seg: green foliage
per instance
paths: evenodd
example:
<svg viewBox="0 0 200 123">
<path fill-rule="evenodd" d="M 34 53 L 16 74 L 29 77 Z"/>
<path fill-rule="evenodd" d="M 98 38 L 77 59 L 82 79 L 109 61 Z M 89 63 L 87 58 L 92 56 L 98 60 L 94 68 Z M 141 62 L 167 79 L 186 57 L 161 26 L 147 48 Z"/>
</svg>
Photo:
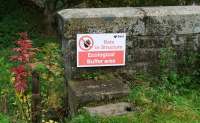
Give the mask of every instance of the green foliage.
<svg viewBox="0 0 200 123">
<path fill-rule="evenodd" d="M 181 57 L 177 58 L 177 53 L 171 48 L 161 49 L 161 73 L 160 77 L 162 82 L 154 84 L 155 83 L 154 79 L 151 80 L 147 77 L 143 75 L 136 77 L 142 84 L 135 84 L 129 97 L 130 102 L 136 106 L 137 111 L 125 116 L 111 117 L 103 118 L 90 116 L 86 113 L 81 113 L 68 122 L 77 123 L 149 123 L 178 122 L 185 123 L 200 122 L 200 94 L 199 89 L 200 81 L 200 54 L 198 53 L 188 52 Z M 37 60 L 35 60 L 35 70 L 41 74 L 41 84 L 43 100 L 42 102 L 43 106 L 43 112 L 46 112 L 50 108 L 62 108 L 64 104 L 63 101 L 64 93 L 64 87 L 63 68 L 60 55 L 60 48 L 58 44 L 52 42 L 56 42 L 55 37 L 51 37 L 42 35 L 43 31 L 44 25 L 41 21 L 43 17 L 38 10 L 32 8 L 27 10 L 26 6 L 19 5 L 19 0 L 1 0 L 0 9 L 0 61 L 0 97 L 4 96 L 8 96 L 9 108 L 8 116 L 9 115 L 14 117 L 8 117 L 0 113 L 0 123 L 8 123 L 10 119 L 15 122 L 21 123 L 24 121 L 18 121 L 19 114 L 17 104 L 21 102 L 16 97 L 12 86 L 10 68 L 14 65 L 8 61 L 11 51 L 8 47 L 13 47 L 15 39 L 18 39 L 17 33 L 27 31 L 34 43 L 34 47 L 38 47 L 41 49 L 37 56 Z M 191 4 L 194 1 L 199 4 L 199 0 L 147 0 L 149 1 L 141 0 L 114 0 L 116 1 L 108 0 L 82 0 L 90 7 L 100 7 L 123 6 L 140 6 L 181 5 Z M 80 76 L 85 79 L 102 79 L 102 74 L 96 73 L 92 73 L 90 74 L 84 74 Z M 69 0 L 69 6 L 72 7 L 81 2 L 76 0 Z M 56 9 L 63 7 L 64 3 L 58 1 L 55 7 Z M 30 101 L 30 95 L 19 99 Z M 172 61 L 177 60 L 181 62 L 177 65 Z M 175 69 L 175 66 L 180 66 L 181 70 Z M 103 78 L 108 77 L 106 74 Z M 26 114 L 28 110 L 24 110 Z M 55 0 L 48 0 L 54 2 Z M 21 107 L 21 108 L 23 112 L 23 107 Z"/>
<path fill-rule="evenodd" d="M 41 63 L 38 63 L 35 67 L 34 70 L 40 73 L 44 73 L 49 70 L 47 68 L 44 64 Z"/>
<path fill-rule="evenodd" d="M 13 47 L 15 44 L 14 40 L 15 41 L 17 40 L 19 36 L 18 35 L 19 32 L 28 32 L 31 37 L 31 38 L 33 41 L 37 41 L 39 37 L 40 41 L 37 42 L 40 44 L 41 44 L 41 38 L 43 37 L 43 40 L 45 37 L 43 36 L 41 36 L 43 26 L 42 21 L 43 17 L 40 11 L 39 10 L 24 6 L 21 5 L 18 0 L 1 0 L 0 9 L 0 48 Z"/>
<path fill-rule="evenodd" d="M 187 94 L 182 95 L 176 91 L 171 91 L 167 89 L 165 89 L 165 85 L 158 85 L 153 87 L 149 86 L 145 86 L 142 84 L 133 89 L 129 97 L 130 101 L 134 103 L 134 105 L 138 106 L 140 110 L 142 110 L 143 111 L 139 113 L 141 117 L 141 115 L 145 115 L 144 113 L 147 113 L 145 118 L 148 118 L 149 121 L 152 120 L 151 122 L 171 122 L 169 121 L 178 122 L 182 122 L 186 123 L 199 122 L 200 120 L 199 114 L 200 112 L 198 109 L 199 107 L 198 101 L 200 98 L 199 91 L 197 90 L 191 90 L 187 92 Z"/>
<path fill-rule="evenodd" d="M 183 52 L 181 56 L 179 56 L 178 65 L 178 72 L 185 76 L 191 76 L 189 77 L 193 80 L 193 84 L 188 83 L 187 86 L 193 87 L 194 88 L 196 86 L 198 88 L 200 84 L 200 63 L 199 65 L 200 61 L 200 53 L 198 51 L 194 51 L 189 49 L 184 52 Z"/>
<path fill-rule="evenodd" d="M 62 61 L 61 56 L 60 57 L 61 51 L 58 43 L 51 43 L 49 42 L 39 49 L 39 51 L 37 55 L 37 59 L 35 59 L 35 70 L 39 72 L 40 73 L 41 91 L 43 99 L 42 102 L 43 107 L 43 111 L 44 115 L 49 113 L 47 112 L 51 110 L 55 111 L 63 108 L 64 104 L 63 99 L 64 101 L 65 92 L 64 73 L 64 69 L 62 65 Z M 46 116 L 49 117 L 51 116 Z"/>
<path fill-rule="evenodd" d="M 0 69 L 1 67 L 0 72 L 0 77 L 1 75 L 0 79 L 1 87 L 0 85 L 0 90 L 3 94 L 3 92 L 7 92 L 6 88 L 7 90 L 11 85 L 10 86 L 11 74 L 10 72 L 11 64 L 7 63 L 6 59 L 4 57 L 0 57 Z"/>
<path fill-rule="evenodd" d="M 167 48 L 162 48 L 160 52 L 160 78 L 165 87 L 171 90 L 176 90 L 189 91 L 189 89 L 197 88 L 200 86 L 199 79 L 199 75 L 200 68 L 198 63 L 200 60 L 199 53 L 196 51 L 188 50 L 181 52 L 182 53 L 178 55 L 178 53 L 171 47 Z"/>
<path fill-rule="evenodd" d="M 87 79 L 100 80 L 108 80 L 115 79 L 115 77 L 113 73 L 106 72 L 106 73 L 102 71 L 95 71 L 97 72 L 86 73 L 82 73 L 79 78 L 80 79 L 89 80 Z"/>
<path fill-rule="evenodd" d="M 183 90 L 172 91 L 166 88 L 164 84 L 160 85 L 155 85 L 151 86 L 151 83 L 153 83 L 153 79 L 149 79 L 149 76 L 141 75 L 135 80 L 139 79 L 139 81 L 144 81 L 144 83 L 137 84 L 131 91 L 131 92 L 128 98 L 130 103 L 134 104 L 135 110 L 135 111 L 126 115 L 121 116 L 107 117 L 90 116 L 87 112 L 81 112 L 77 116 L 73 117 L 71 121 L 66 121 L 66 123 L 121 123 L 173 123 L 195 123 L 200 122 L 200 102 L 199 104 L 200 99 L 200 95 L 199 90 L 189 89 L 191 90 L 186 93 L 182 94 L 183 93 L 179 93 Z M 176 77 L 172 77 L 172 79 L 176 79 L 178 77 L 174 76 Z M 178 80 L 173 80 L 176 81 Z"/>
<path fill-rule="evenodd" d="M 10 123 L 10 122 L 8 117 L 0 113 L 0 123 Z"/>
<path fill-rule="evenodd" d="M 25 121 L 19 121 L 20 113 L 18 112 L 23 112 L 24 114 L 28 114 L 27 106 L 30 106 L 31 99 L 30 90 L 28 91 L 26 96 L 17 95 L 17 99 L 13 87 L 13 80 L 11 76 L 10 69 L 14 64 L 9 62 L 9 56 L 12 56 L 11 48 L 15 46 L 15 42 L 14 41 L 18 39 L 18 33 L 21 32 L 27 31 L 32 39 L 33 39 L 33 43 L 34 47 L 42 48 L 41 52 L 37 55 L 38 61 L 43 61 L 37 64 L 35 69 L 41 73 L 51 74 L 54 79 L 50 81 L 53 83 L 55 79 L 55 89 L 52 84 L 48 85 L 48 80 L 43 78 L 41 79 L 42 89 L 44 99 L 47 99 L 48 96 L 44 96 L 44 94 L 51 95 L 56 90 L 55 94 L 59 94 L 59 100 L 57 97 L 53 98 L 48 98 L 48 100 L 52 100 L 54 102 L 58 102 L 62 107 L 63 103 L 62 99 L 63 92 L 62 88 L 64 83 L 63 83 L 63 75 L 58 75 L 60 71 L 63 71 L 62 67 L 57 71 L 54 66 L 50 69 L 48 68 L 46 63 L 44 57 L 48 56 L 49 52 L 52 50 L 51 54 L 52 53 L 59 55 L 61 51 L 55 50 L 59 49 L 58 44 L 54 44 L 56 45 L 56 49 L 52 49 L 52 48 L 47 52 L 42 50 L 50 48 L 47 45 L 48 43 L 55 42 L 55 37 L 51 36 L 45 36 L 41 33 L 43 33 L 43 25 L 41 12 L 34 8 L 34 9 L 29 6 L 22 6 L 18 0 L 4 0 L 6 1 L 1 1 L 0 8 L 0 50 L 0 77 L 0 102 L 2 97 L 6 97 L 8 102 L 8 115 L 12 117 L 13 122 L 19 122 L 21 123 Z M 54 65 L 60 67 L 60 55 L 59 59 L 57 56 L 51 58 L 55 61 L 51 61 L 53 65 L 57 64 L 59 65 Z M 47 93 L 47 89 L 52 90 L 51 94 Z M 48 109 L 48 105 L 44 105 L 44 109 Z M 48 104 L 47 100 L 44 101 L 45 104 Z M 45 49 L 41 47 L 46 46 Z M 59 80 L 62 84 L 58 83 Z M 0 108 L 1 111 L 1 105 Z"/>
<path fill-rule="evenodd" d="M 175 63 L 176 53 L 172 47 L 167 47 L 169 48 L 161 48 L 160 53 L 160 64 L 161 74 L 166 74 L 173 70 L 175 70 L 174 61 Z"/>
<path fill-rule="evenodd" d="M 11 114 L 14 112 L 11 110 L 15 110 L 15 98 L 16 100 L 15 96 L 15 92 L 13 88 L 13 86 L 11 80 L 12 78 L 10 70 L 13 65 L 13 64 L 8 61 L 8 57 L 10 53 L 10 49 L 3 49 L 5 50 L 0 50 L 1 53 L 0 53 L 0 77 L 1 75 L 0 80 L 0 99 L 3 98 L 5 98 L 9 103 L 8 102 L 8 107 L 7 107 L 9 112 L 7 113 Z M 0 105 L 4 106 L 3 104 Z M 1 54 L 5 54 L 3 55 L 1 55 Z"/>
<path fill-rule="evenodd" d="M 96 117 L 92 117 L 86 112 L 82 112 L 82 113 L 75 117 L 73 119 L 70 123 L 98 123 L 98 120 L 100 120 Z"/>
<path fill-rule="evenodd" d="M 66 121 L 66 123 L 68 122 L 71 123 L 129 123 L 133 122 L 133 118 L 127 117 L 129 116 L 125 116 L 111 117 L 103 118 L 96 116 L 91 116 L 86 112 L 82 111 L 78 116 L 74 117 L 73 117 L 71 121 Z"/>
<path fill-rule="evenodd" d="M 81 73 L 81 78 L 86 79 L 96 79 L 98 75 L 98 73 L 83 73 L 82 75 Z"/>
<path fill-rule="evenodd" d="M 102 118 L 102 117 L 91 116 L 87 113 L 83 112 L 73 118 L 70 123 L 127 123 L 186 123 L 195 123 L 200 122 L 200 98 L 199 83 L 196 82 L 199 81 L 199 64 L 199 55 L 196 51 L 192 52 L 186 51 L 186 54 L 182 52 L 182 53 L 179 57 L 178 53 L 171 47 L 161 49 L 160 56 L 160 74 L 158 79 L 148 74 L 136 74 L 136 77 L 134 79 L 135 84 L 133 86 L 130 94 L 128 99 L 130 103 L 134 104 L 136 111 L 124 116 Z M 181 67 L 181 70 L 177 69 L 177 67 Z"/>
</svg>

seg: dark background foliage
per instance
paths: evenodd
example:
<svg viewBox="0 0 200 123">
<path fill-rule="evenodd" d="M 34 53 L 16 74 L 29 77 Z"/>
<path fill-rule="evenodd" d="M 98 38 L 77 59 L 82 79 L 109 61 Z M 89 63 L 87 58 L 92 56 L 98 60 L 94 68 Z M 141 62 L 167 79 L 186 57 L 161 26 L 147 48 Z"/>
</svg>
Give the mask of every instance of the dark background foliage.
<svg viewBox="0 0 200 123">
<path fill-rule="evenodd" d="M 15 40 L 18 38 L 16 34 L 19 32 L 28 31 L 30 36 L 31 34 L 32 39 L 37 41 L 39 37 L 40 38 L 41 38 L 41 34 L 53 36 L 55 37 L 56 33 L 56 22 L 55 18 L 56 12 L 62 9 L 67 8 L 77 8 L 87 7 L 91 8 L 98 7 L 125 7 L 132 6 L 130 7 L 149 6 L 167 6 L 182 5 L 186 5 L 199 4 L 200 0 L 47 0 L 40 5 L 34 3 L 36 2 L 33 1 L 44 1 L 42 0 L 0 0 L 0 47 L 12 47 L 14 43 L 13 44 L 13 40 Z M 46 40 L 43 35 L 42 39 Z M 40 45 L 43 42 L 39 42 Z"/>
</svg>

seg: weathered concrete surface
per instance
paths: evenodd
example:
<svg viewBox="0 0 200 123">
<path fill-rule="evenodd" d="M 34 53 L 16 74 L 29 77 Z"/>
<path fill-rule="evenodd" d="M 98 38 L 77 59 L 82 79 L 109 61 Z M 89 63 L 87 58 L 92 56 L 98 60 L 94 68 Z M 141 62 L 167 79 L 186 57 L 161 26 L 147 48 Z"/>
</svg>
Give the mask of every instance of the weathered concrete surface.
<svg viewBox="0 0 200 123">
<path fill-rule="evenodd" d="M 158 67 L 159 54 L 160 48 L 167 47 L 171 46 L 182 50 L 190 48 L 192 50 L 198 50 L 200 46 L 200 6 L 176 6 L 172 7 L 149 7 L 127 8 L 114 8 L 80 9 L 68 9 L 58 12 L 59 18 L 59 25 L 60 34 L 62 42 L 62 48 L 64 55 L 65 65 L 67 75 L 69 79 L 80 73 L 84 71 L 93 70 L 92 68 L 76 68 L 76 34 L 87 33 L 126 33 L 127 37 L 126 46 L 127 44 L 126 53 L 126 67 L 116 67 L 111 69 L 114 71 L 119 71 L 129 73 L 134 73 L 141 70 L 148 71 L 157 71 L 154 69 Z M 106 69 L 104 68 L 96 68 L 99 69 Z"/>
<path fill-rule="evenodd" d="M 116 73 L 130 74 L 132 75 L 138 71 L 142 71 L 154 73 L 158 72 L 159 68 L 160 48 L 173 47 L 181 54 L 185 49 L 198 52 L 200 51 L 200 6 L 174 6 L 172 7 L 149 7 L 127 8 L 104 8 L 82 9 L 68 9 L 58 12 L 59 30 L 62 43 L 62 48 L 65 64 L 65 72 L 66 78 L 70 81 L 76 78 L 83 73 L 92 73 L 101 70 L 105 73 Z M 87 68 L 76 68 L 76 34 L 90 34 L 92 33 L 126 33 L 126 65 L 122 67 L 109 67 Z M 81 102 L 78 98 L 73 98 L 77 95 L 83 99 L 89 99 L 91 93 L 88 93 L 88 97 L 81 97 L 82 93 L 86 93 L 83 88 L 79 93 L 72 92 L 69 100 L 71 101 L 70 104 Z M 75 85 L 73 90 L 77 90 L 80 85 Z M 71 105 L 72 109 L 76 109 L 78 106 Z M 83 84 L 87 91 L 87 85 L 85 81 Z M 98 92 L 98 94 L 104 94 L 106 93 L 96 91 Z M 94 87 L 99 84 L 97 82 Z"/>
<path fill-rule="evenodd" d="M 85 110 L 92 116 L 99 116 L 106 117 L 113 116 L 124 115 L 131 112 L 133 109 L 132 105 L 130 103 L 124 102 L 119 102 L 121 103 L 109 104 L 100 106 L 92 107 L 84 107 Z"/>
<path fill-rule="evenodd" d="M 98 102 L 103 100 L 107 100 L 107 101 L 111 100 L 116 99 L 127 96 L 129 93 L 129 89 L 127 85 L 123 84 L 120 80 L 116 79 L 114 80 L 97 80 L 99 81 L 91 80 L 77 81 L 73 80 L 69 81 L 68 86 L 69 84 L 69 88 L 68 92 L 69 94 L 69 98 L 70 110 L 73 115 L 81 105 L 82 106 L 90 102 Z"/>
<path fill-rule="evenodd" d="M 91 9 L 69 9 L 60 11 L 59 13 L 64 21 L 66 22 L 65 27 L 71 30 L 66 30 L 66 34 L 68 32 L 75 31 L 72 29 L 85 29 L 87 30 L 79 30 L 79 32 L 86 31 L 92 33 L 101 33 L 109 31 L 114 32 L 125 32 L 130 35 L 167 35 L 171 33 L 180 34 L 188 34 L 199 33 L 200 29 L 199 20 L 200 19 L 198 15 L 200 10 L 200 6 L 185 6 L 183 7 L 178 6 L 174 7 L 167 7 L 135 8 L 113 8 Z M 74 28 L 74 24 L 79 24 L 77 25 Z M 69 35 L 64 35 L 68 37 Z"/>
</svg>

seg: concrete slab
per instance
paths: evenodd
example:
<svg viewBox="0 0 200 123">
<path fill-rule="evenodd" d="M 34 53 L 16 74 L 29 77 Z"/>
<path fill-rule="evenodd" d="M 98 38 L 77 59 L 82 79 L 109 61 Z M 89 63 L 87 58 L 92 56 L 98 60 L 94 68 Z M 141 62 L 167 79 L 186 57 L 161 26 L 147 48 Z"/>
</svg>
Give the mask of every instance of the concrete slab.
<svg viewBox="0 0 200 123">
<path fill-rule="evenodd" d="M 75 81 L 70 81 L 69 84 L 69 91 L 68 89 L 69 95 L 69 100 L 70 110 L 73 115 L 76 111 L 77 111 L 79 107 L 86 105 L 87 103 L 94 102 L 100 102 L 102 101 L 116 99 L 124 97 L 128 95 L 129 93 L 129 87 L 125 84 L 120 81 L 121 80 L 116 79 L 114 80 L 99 80 L 97 81 L 93 80 Z"/>
<path fill-rule="evenodd" d="M 130 103 L 124 102 L 119 102 L 121 103 L 109 104 L 100 106 L 92 107 L 84 107 L 85 110 L 92 116 L 99 116 L 103 117 L 112 116 L 124 115 L 131 112 L 132 110 L 133 112 L 133 108 Z"/>
</svg>

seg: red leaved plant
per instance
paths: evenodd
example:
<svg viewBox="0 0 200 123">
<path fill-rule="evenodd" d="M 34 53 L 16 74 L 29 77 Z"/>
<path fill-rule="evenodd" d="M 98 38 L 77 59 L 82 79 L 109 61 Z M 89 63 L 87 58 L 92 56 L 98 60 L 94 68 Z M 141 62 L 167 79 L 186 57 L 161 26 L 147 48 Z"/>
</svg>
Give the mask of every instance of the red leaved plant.
<svg viewBox="0 0 200 123">
<path fill-rule="evenodd" d="M 28 39 L 28 36 L 26 32 L 21 32 L 23 33 L 19 33 L 20 37 L 20 39 L 15 43 L 19 46 L 17 48 L 13 48 L 13 50 L 15 53 L 15 55 L 13 56 L 11 56 L 11 61 L 14 61 L 19 63 L 19 65 L 15 67 L 13 67 L 11 71 L 14 75 L 15 81 L 14 79 L 14 84 L 15 90 L 19 93 L 24 93 L 26 90 L 28 86 L 28 77 L 30 74 L 30 69 L 27 69 L 27 67 L 31 68 L 30 63 L 32 58 L 34 57 L 36 49 L 32 47 L 32 43 L 31 40 Z"/>
</svg>

